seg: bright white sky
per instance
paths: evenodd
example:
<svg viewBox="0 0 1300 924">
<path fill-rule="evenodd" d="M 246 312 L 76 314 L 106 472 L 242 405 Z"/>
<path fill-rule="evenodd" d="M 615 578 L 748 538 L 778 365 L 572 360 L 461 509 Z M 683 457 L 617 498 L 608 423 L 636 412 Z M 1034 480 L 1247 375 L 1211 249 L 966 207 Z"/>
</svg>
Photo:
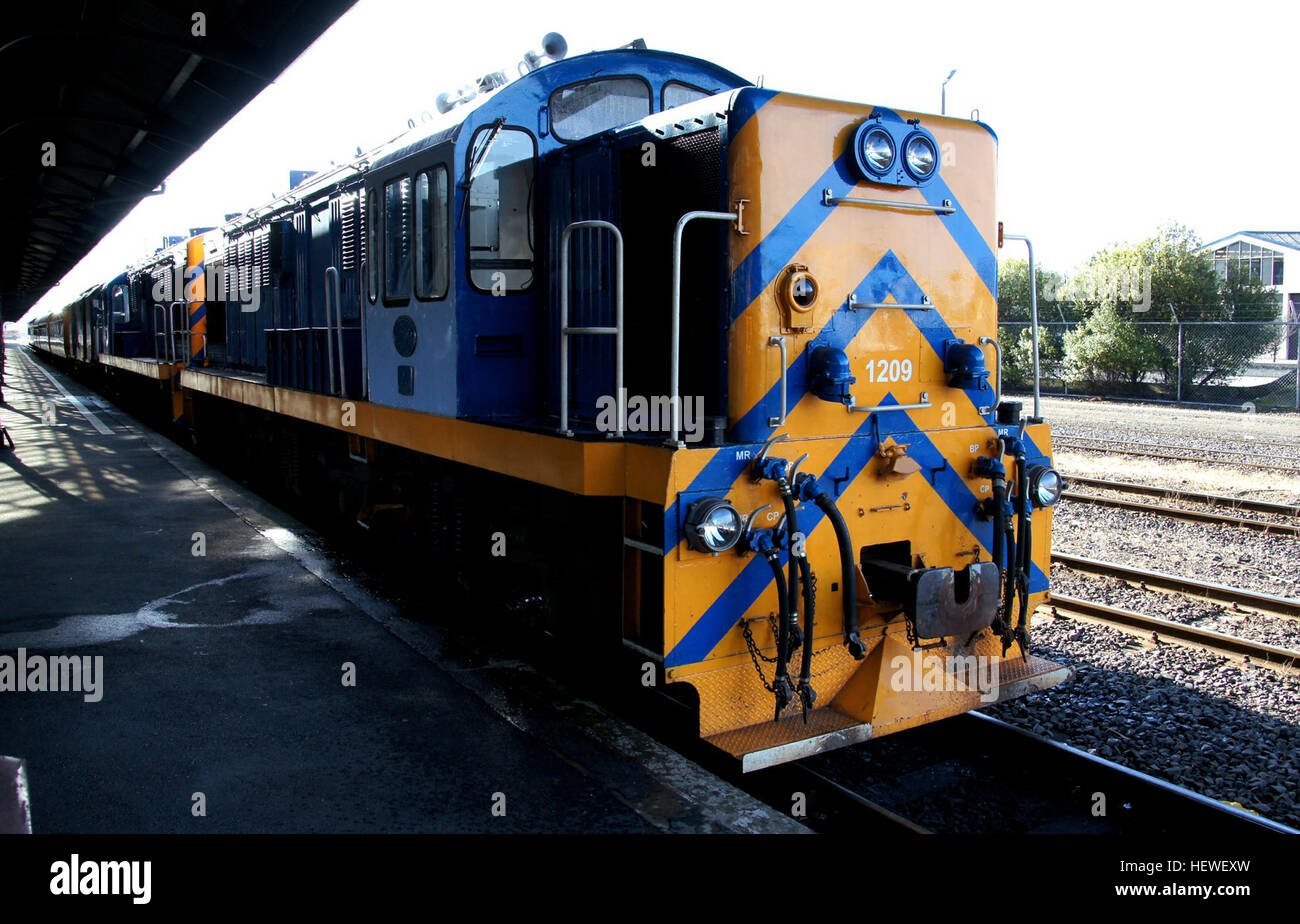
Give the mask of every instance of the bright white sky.
<svg viewBox="0 0 1300 924">
<path fill-rule="evenodd" d="M 958 69 L 948 88 L 948 114 L 968 115 L 975 107 L 1000 136 L 999 213 L 1008 231 L 1032 236 L 1040 264 L 1067 272 L 1110 243 L 1139 240 L 1170 219 L 1190 224 L 1207 241 L 1240 230 L 1300 229 L 1300 124 L 1296 104 L 1300 2 L 1212 2 L 977 3 L 939 0 L 887 7 L 850 0 L 799 0 L 794 4 L 704 3 L 694 0 L 611 2 L 512 0 L 455 5 L 414 0 L 361 0 L 292 66 L 168 178 L 166 195 L 146 199 L 35 307 L 43 314 L 159 247 L 162 236 L 221 223 L 224 213 L 249 209 L 287 190 L 289 169 L 320 169 L 392 138 L 425 111 L 435 115 L 434 98 L 496 68 L 515 74 L 514 63 L 552 29 L 566 35 L 571 55 L 644 37 L 650 47 L 702 57 L 775 89 L 937 113 L 943 76 Z"/>
</svg>

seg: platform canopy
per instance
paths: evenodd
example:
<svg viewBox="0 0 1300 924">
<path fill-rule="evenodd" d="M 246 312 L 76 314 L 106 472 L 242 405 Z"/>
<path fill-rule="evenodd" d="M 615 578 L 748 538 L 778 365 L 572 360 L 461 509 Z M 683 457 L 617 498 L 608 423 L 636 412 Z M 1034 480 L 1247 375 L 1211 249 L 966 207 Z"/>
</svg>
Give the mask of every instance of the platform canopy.
<svg viewBox="0 0 1300 924">
<path fill-rule="evenodd" d="M 110 231 L 141 199 L 153 193 L 168 175 L 276 77 L 356 1 L 352 0 L 205 0 L 201 3 L 167 0 L 19 0 L 0 15 L 0 185 L 4 194 L 0 238 L 0 317 L 15 321 Z"/>
</svg>

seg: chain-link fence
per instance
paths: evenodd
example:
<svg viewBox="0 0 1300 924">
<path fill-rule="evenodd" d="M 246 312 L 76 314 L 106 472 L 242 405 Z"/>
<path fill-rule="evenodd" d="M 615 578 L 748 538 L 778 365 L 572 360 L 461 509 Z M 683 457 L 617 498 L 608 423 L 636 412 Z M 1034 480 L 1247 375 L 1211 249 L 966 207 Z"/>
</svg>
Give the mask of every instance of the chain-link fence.
<svg viewBox="0 0 1300 924">
<path fill-rule="evenodd" d="M 1108 327 L 1073 321 L 1044 321 L 1039 324 L 1041 388 L 1043 394 L 1097 396 L 1236 406 L 1250 404 L 1256 409 L 1300 410 L 1299 355 L 1300 322 L 1126 322 Z M 1009 321 L 999 323 L 1005 388 L 1015 391 L 1033 388 L 1032 342 L 1029 322 Z"/>
</svg>

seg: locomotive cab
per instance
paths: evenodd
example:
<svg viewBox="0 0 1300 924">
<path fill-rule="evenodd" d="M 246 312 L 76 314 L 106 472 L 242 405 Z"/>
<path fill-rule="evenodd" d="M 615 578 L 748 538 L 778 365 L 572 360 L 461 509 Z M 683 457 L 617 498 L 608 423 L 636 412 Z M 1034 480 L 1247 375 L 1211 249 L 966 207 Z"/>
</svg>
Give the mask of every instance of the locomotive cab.
<svg viewBox="0 0 1300 924">
<path fill-rule="evenodd" d="M 1030 614 L 1046 596 L 1052 510 L 1026 490 L 1033 471 L 1050 468 L 1050 435 L 1045 423 L 1020 417 L 1018 404 L 1001 400 L 996 350 L 996 138 L 980 123 L 745 88 L 733 94 L 726 116 L 725 194 L 727 265 L 724 317 L 728 448 L 693 466 L 684 450 L 677 495 L 666 512 L 665 663 L 669 679 L 691 684 L 700 696 L 701 734 L 754 768 L 851 741 L 885 734 L 1061 682 L 1068 671 L 1027 653 Z M 722 503 L 736 513 L 726 551 L 699 534 L 700 507 Z"/>
</svg>

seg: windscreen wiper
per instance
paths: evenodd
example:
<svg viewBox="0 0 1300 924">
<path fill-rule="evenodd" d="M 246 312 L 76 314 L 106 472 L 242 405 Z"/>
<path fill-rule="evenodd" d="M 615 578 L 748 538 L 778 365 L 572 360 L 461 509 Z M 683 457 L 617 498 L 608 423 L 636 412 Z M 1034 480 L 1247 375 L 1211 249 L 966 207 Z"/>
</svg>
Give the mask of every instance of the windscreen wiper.
<svg viewBox="0 0 1300 924">
<path fill-rule="evenodd" d="M 499 117 L 492 125 L 491 129 L 471 156 L 471 162 L 462 186 L 465 192 L 457 222 L 457 227 L 462 226 L 465 212 L 469 199 L 469 190 L 476 176 L 492 146 L 499 135 L 506 121 L 504 117 Z"/>
</svg>

